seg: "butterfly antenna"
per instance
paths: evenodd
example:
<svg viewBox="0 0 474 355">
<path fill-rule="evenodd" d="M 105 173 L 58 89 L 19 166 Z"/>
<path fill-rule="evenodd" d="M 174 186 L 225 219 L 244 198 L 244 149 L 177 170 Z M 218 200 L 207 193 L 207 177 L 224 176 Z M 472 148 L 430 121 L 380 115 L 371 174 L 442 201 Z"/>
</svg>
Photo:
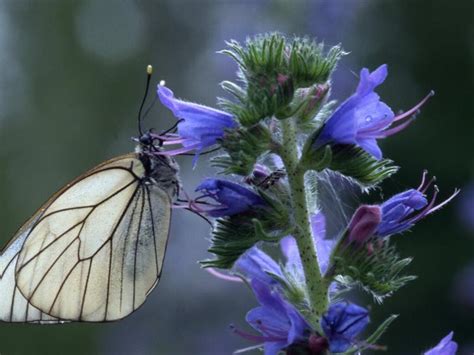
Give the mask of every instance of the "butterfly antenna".
<svg viewBox="0 0 474 355">
<path fill-rule="evenodd" d="M 184 121 L 184 119 L 180 119 L 169 128 L 162 132 L 161 133 L 160 135 L 164 135 L 163 136 L 169 133 L 175 132 L 179 124 L 180 123 Z"/>
<path fill-rule="evenodd" d="M 142 117 L 142 120 L 144 120 L 148 115 L 151 110 L 154 106 L 157 101 L 157 97 L 156 96 L 153 100 L 153 101 L 148 107 L 145 111 Z"/>
<path fill-rule="evenodd" d="M 143 119 L 142 114 L 143 108 L 147 98 L 149 90 L 150 82 L 153 70 L 153 67 L 149 64 L 146 69 L 147 77 L 145 92 L 140 107 L 138 114 L 138 129 L 141 137 L 142 135 L 143 137 L 142 122 Z"/>
</svg>

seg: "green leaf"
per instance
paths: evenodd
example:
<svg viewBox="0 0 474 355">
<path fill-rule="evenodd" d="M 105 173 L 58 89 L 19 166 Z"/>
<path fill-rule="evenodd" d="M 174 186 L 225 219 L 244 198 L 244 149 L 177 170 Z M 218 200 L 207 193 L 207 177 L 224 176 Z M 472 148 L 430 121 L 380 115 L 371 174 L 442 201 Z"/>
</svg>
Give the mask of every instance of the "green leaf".
<svg viewBox="0 0 474 355">
<path fill-rule="evenodd" d="M 365 341 L 369 344 L 375 344 L 379 339 L 386 331 L 393 321 L 398 318 L 399 315 L 394 314 L 389 317 L 381 324 L 379 326 Z"/>
<path fill-rule="evenodd" d="M 259 194 L 266 201 L 266 206 L 261 208 L 254 207 L 254 209 L 246 213 L 236 215 L 217 219 L 213 228 L 211 236 L 211 245 L 208 251 L 213 254 L 216 258 L 207 260 L 201 261 L 202 267 L 212 267 L 226 269 L 230 269 L 238 258 L 250 248 L 259 242 L 270 242 L 274 243 L 278 241 L 289 234 L 289 219 L 287 210 L 284 205 L 286 198 L 280 195 L 282 191 L 275 188 L 275 193 L 271 188 L 266 191 L 258 190 Z"/>
<path fill-rule="evenodd" d="M 368 345 L 364 345 L 356 347 L 351 347 L 347 352 L 346 350 L 345 354 L 353 354 L 361 351 L 365 349 L 370 348 L 371 345 L 375 345 L 376 343 L 380 338 L 386 331 L 391 324 L 392 324 L 394 320 L 398 318 L 398 315 L 392 315 L 389 317 L 381 324 L 379 326 L 364 342 Z"/>
</svg>

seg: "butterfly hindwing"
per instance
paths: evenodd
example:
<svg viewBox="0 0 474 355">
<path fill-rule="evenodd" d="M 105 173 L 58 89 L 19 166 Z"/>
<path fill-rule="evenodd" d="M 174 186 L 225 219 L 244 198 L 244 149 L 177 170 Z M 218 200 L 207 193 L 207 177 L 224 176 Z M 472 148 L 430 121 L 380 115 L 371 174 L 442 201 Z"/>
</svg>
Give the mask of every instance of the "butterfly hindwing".
<svg viewBox="0 0 474 355">
<path fill-rule="evenodd" d="M 68 185 L 51 199 L 40 211 L 30 227 L 22 230 L 24 240 L 8 270 L 15 270 L 15 287 L 28 302 L 30 306 L 52 317 L 63 320 L 100 322 L 123 318 L 139 307 L 156 284 L 159 278 L 168 236 L 171 214 L 171 204 L 169 196 L 161 188 L 144 178 L 145 170 L 141 162 L 133 153 L 107 162 L 93 169 Z M 1 262 L 15 242 L 14 241 L 0 257 Z M 4 291 L 3 286 L 0 292 L 2 298 Z"/>
<path fill-rule="evenodd" d="M 59 320 L 40 311 L 29 303 L 16 286 L 15 275 L 15 270 L 19 254 L 27 236 L 28 231 L 35 222 L 35 220 L 31 220 L 18 232 L 17 237 L 0 256 L 0 320 L 7 322 L 25 322 L 48 323 L 59 323 Z"/>
</svg>

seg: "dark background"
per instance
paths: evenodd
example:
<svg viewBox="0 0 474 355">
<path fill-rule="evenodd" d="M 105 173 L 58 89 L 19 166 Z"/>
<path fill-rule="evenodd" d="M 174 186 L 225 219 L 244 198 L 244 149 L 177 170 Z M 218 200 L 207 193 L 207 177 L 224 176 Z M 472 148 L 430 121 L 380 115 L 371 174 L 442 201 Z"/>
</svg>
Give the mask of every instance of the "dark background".
<svg viewBox="0 0 474 355">
<path fill-rule="evenodd" d="M 315 36 L 329 44 L 341 43 L 350 54 L 342 60 L 334 80 L 334 96 L 341 101 L 353 91 L 357 83 L 356 73 L 364 66 L 373 69 L 384 62 L 389 65 L 389 78 L 378 92 L 395 111 L 411 107 L 433 88 L 436 93 L 412 127 L 382 143 L 385 154 L 402 166 L 400 173 L 384 183 L 384 197 L 418 183 L 423 168 L 437 176 L 442 196 L 448 196 L 455 187 L 463 188 L 463 195 L 445 209 L 417 225 L 413 232 L 397 237 L 402 255 L 416 257 L 410 271 L 421 276 L 381 306 L 373 306 L 373 326 L 392 313 L 402 314 L 379 343 L 388 345 L 388 354 L 417 354 L 436 343 L 452 329 L 461 347 L 460 354 L 471 354 L 474 348 L 474 216 L 473 103 L 474 1 L 371 0 L 283 1 L 41 1 L 13 0 L 0 2 L 0 240 L 5 243 L 20 225 L 58 188 L 97 163 L 134 149 L 130 137 L 136 134 L 136 115 L 144 84 L 144 67 L 150 63 L 155 66 L 155 80 L 165 79 L 178 96 L 213 106 L 222 92 L 217 85 L 220 81 L 233 78 L 235 67 L 229 59 L 216 53 L 228 39 L 244 40 L 246 35 L 276 30 L 284 33 Z M 199 268 L 196 261 L 206 257 L 208 229 L 197 217 L 176 211 L 162 282 L 142 309 L 121 322 L 111 324 L 46 326 L 0 324 L 0 354 L 228 354 L 233 350 L 251 345 L 231 333 L 227 327 L 231 322 L 244 327 L 244 315 L 255 303 L 252 294 L 242 286 L 215 279 Z M 210 172 L 203 158 L 195 170 L 190 170 L 190 159 L 182 158 L 182 178 L 188 192 Z M 159 130 L 168 127 L 174 120 L 165 109 L 157 106 L 146 122 Z"/>
</svg>

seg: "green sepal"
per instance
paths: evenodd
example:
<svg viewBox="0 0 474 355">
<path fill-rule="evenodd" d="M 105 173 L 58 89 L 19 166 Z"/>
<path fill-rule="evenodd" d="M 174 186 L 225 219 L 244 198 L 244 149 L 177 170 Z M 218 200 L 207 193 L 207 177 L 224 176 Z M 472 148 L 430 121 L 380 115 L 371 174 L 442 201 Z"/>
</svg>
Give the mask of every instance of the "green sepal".
<svg viewBox="0 0 474 355">
<path fill-rule="evenodd" d="M 296 88 L 308 87 L 317 83 L 323 83 L 327 81 L 332 73 L 341 57 L 346 54 L 339 45 L 333 46 L 326 54 L 326 49 L 324 43 L 318 43 L 310 38 L 305 37 L 303 38 L 294 38 L 290 51 L 289 62 L 289 71 L 293 77 Z"/>
<path fill-rule="evenodd" d="M 226 54 L 235 60 L 245 76 L 252 75 L 279 73 L 286 73 L 288 65 L 287 64 L 285 50 L 287 45 L 285 36 L 278 33 L 268 33 L 266 34 L 258 35 L 252 38 L 247 39 L 244 48 L 238 41 L 232 40 L 226 43 L 228 48 L 221 51 L 218 53 Z"/>
<path fill-rule="evenodd" d="M 222 140 L 220 140 L 221 147 L 225 150 L 227 154 L 215 157 L 211 159 L 211 165 L 218 168 L 222 169 L 222 173 L 227 174 L 236 174 L 246 176 L 251 173 L 256 162 L 259 157 L 266 152 L 271 149 L 271 144 L 272 140 L 271 135 L 267 128 L 262 124 L 257 124 L 250 127 L 240 127 L 236 129 L 227 131 Z"/>
<path fill-rule="evenodd" d="M 209 267 L 225 269 L 230 269 L 241 255 L 260 241 L 272 242 L 276 242 L 288 234 L 285 233 L 277 233 L 268 223 L 264 227 L 261 222 L 253 219 L 249 222 L 248 217 L 238 216 L 221 218 L 217 220 L 212 232 L 211 245 L 207 251 L 215 255 L 215 258 L 206 260 L 200 262 L 203 267 Z"/>
<path fill-rule="evenodd" d="M 350 289 L 358 287 L 370 294 L 377 303 L 382 303 L 384 299 L 390 296 L 396 291 L 412 280 L 416 279 L 416 276 L 410 275 L 401 275 L 402 271 L 411 263 L 412 258 L 400 258 L 394 246 L 390 245 L 388 240 L 383 241 L 374 239 L 374 241 L 363 245 L 348 244 L 343 241 L 339 243 L 331 258 L 331 274 L 335 275 L 334 280 L 340 284 L 343 288 Z"/>
<path fill-rule="evenodd" d="M 324 84 L 316 84 L 306 88 L 301 88 L 296 91 L 293 99 L 289 106 L 289 116 L 296 117 L 299 125 L 304 125 L 308 122 L 313 120 L 322 107 L 325 105 L 330 91 L 330 86 L 328 82 Z"/>
<path fill-rule="evenodd" d="M 391 324 L 399 317 L 395 314 L 390 316 L 382 323 L 379 326 L 365 341 L 361 343 L 362 345 L 356 347 L 354 346 L 352 347 L 343 354 L 350 354 L 359 353 L 363 350 L 373 347 L 375 344 L 386 331 Z M 386 350 L 386 347 L 381 347 L 380 350 Z"/>
<path fill-rule="evenodd" d="M 353 145 L 336 145 L 331 146 L 332 152 L 332 160 L 328 167 L 331 170 L 336 171 L 345 176 L 353 179 L 365 188 L 375 186 L 398 171 L 399 167 L 392 165 L 393 161 L 388 159 L 382 159 L 378 160 L 361 148 Z"/>
<path fill-rule="evenodd" d="M 325 146 L 325 147 L 316 151 L 310 150 L 303 150 L 302 158 L 300 164 L 304 170 L 313 170 L 319 172 L 327 168 L 331 165 L 333 157 L 333 153 L 330 146 Z"/>
<path fill-rule="evenodd" d="M 238 41 L 227 42 L 228 48 L 220 52 L 229 56 L 235 60 L 239 66 L 238 75 L 242 85 L 226 81 L 221 84 L 224 89 L 237 99 L 237 103 L 224 99 L 219 100 L 220 105 L 227 111 L 232 113 L 243 126 L 253 125 L 263 119 L 274 116 L 279 119 L 285 119 L 293 116 L 297 113 L 306 119 L 317 112 L 319 102 L 326 94 L 325 90 L 321 91 L 315 91 L 317 84 L 328 85 L 329 77 L 340 58 L 344 53 L 338 45 L 326 51 L 325 45 L 306 38 L 296 38 L 289 39 L 278 33 L 269 33 L 248 39 L 243 47 Z M 299 96 L 294 100 L 295 91 Z M 300 102 L 303 95 L 304 101 Z"/>
</svg>

